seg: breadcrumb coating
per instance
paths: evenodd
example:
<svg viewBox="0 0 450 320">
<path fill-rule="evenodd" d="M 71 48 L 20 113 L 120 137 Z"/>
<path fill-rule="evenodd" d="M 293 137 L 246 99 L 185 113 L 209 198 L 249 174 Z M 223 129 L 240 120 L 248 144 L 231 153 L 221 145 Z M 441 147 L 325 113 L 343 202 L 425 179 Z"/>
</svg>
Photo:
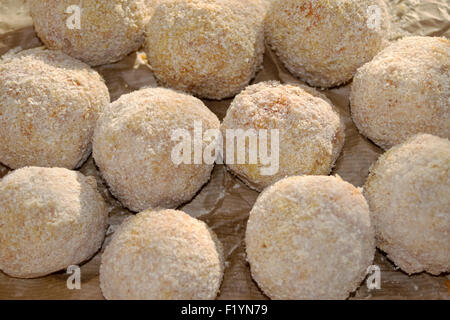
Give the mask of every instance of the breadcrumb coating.
<svg viewBox="0 0 450 320">
<path fill-rule="evenodd" d="M 408 139 L 402 144 L 395 146 L 380 157 L 372 169 L 364 187 L 364 192 L 370 207 L 372 220 L 376 229 L 377 246 L 386 253 L 391 260 L 406 273 L 411 274 L 426 271 L 435 275 L 450 271 L 450 140 L 426 134 L 419 134 Z"/>
<path fill-rule="evenodd" d="M 85 177 L 81 173 L 61 168 L 50 168 L 26 167 L 14 171 L 3 178 L 0 182 L 0 269 L 10 276 L 22 278 L 32 278 L 46 275 L 66 268 L 71 265 L 76 265 L 88 259 L 101 247 L 106 231 L 108 215 L 105 202 L 96 188 L 96 180 L 92 177 Z"/>
<path fill-rule="evenodd" d="M 361 192 L 352 185 L 337 177 L 315 176 L 297 176 L 284 179 L 267 188 L 259 197 L 250 213 L 245 239 L 247 256 L 251 269 L 252 276 L 266 295 L 273 299 L 346 299 L 349 294 L 357 289 L 365 276 L 368 266 L 372 263 L 375 251 L 374 231 L 371 225 L 368 205 Z"/>
<path fill-rule="evenodd" d="M 100 114 L 109 103 L 110 99 L 108 90 L 101 76 L 87 65 L 60 52 L 37 48 L 10 55 L 5 55 L 0 63 L 0 162 L 13 169 L 29 166 L 76 168 L 84 162 L 91 152 L 91 141 L 95 124 Z"/>
<path fill-rule="evenodd" d="M 313 86 L 327 88 L 337 86 L 348 82 L 360 66 L 369 61 L 386 45 L 390 29 L 389 18 L 386 3 L 382 0 L 273 0 L 266 19 L 266 38 L 269 44 L 290 72 L 302 80 Z M 374 14 L 371 10 L 376 5 L 380 13 L 378 27 Z"/>
<path fill-rule="evenodd" d="M 444 38 L 434 37 L 406 37 L 396 42 L 381 52 L 370 62 L 359 69 L 354 79 L 351 92 L 351 109 L 353 119 L 360 132 L 384 149 L 388 149 L 394 145 L 404 142 L 407 138 L 419 133 L 427 133 L 450 139 L 450 41 Z"/>
<path fill-rule="evenodd" d="M 113 236 L 112 240 L 103 253 L 100 269 L 100 284 L 102 292 L 106 299 L 169 300 L 199 300 L 214 299 L 218 292 L 223 277 L 224 263 L 222 246 L 213 231 L 203 222 L 191 217 L 184 212 L 171 210 L 146 211 L 126 219 Z"/>
<path fill-rule="evenodd" d="M 242 1 L 234 0 L 165 0 L 159 4 L 154 13 L 147 28 L 146 51 L 148 59 L 156 77 L 163 85 L 191 93 L 203 98 L 220 99 L 233 96 L 242 90 L 255 75 L 262 65 L 264 49 L 264 19 L 267 5 L 259 0 Z"/>
<path fill-rule="evenodd" d="M 345 125 L 329 100 L 314 89 L 308 87 L 288 84 L 281 84 L 275 81 L 257 83 L 248 87 L 234 99 L 221 126 L 222 134 L 225 139 L 227 129 L 264 130 L 279 129 L 279 171 L 273 175 L 261 175 L 261 169 L 265 167 L 258 155 L 258 164 L 236 164 L 237 155 L 233 164 L 225 162 L 230 170 L 245 181 L 249 186 L 259 191 L 273 183 L 287 176 L 298 175 L 328 175 L 339 155 L 345 141 Z M 248 155 L 250 147 L 248 141 L 244 149 Z M 271 150 L 272 143 L 269 138 L 269 145 L 267 149 Z M 233 142 L 225 140 L 225 145 Z"/>
<path fill-rule="evenodd" d="M 95 130 L 93 142 L 93 155 L 96 163 L 109 186 L 111 191 L 127 208 L 137 212 L 147 209 L 160 207 L 167 208 L 174 208 L 183 203 L 190 200 L 203 185 L 209 180 L 214 164 L 187 164 L 183 163 L 176 165 L 172 160 L 171 154 L 175 146 L 181 142 L 172 140 L 172 135 L 175 130 L 184 129 L 189 131 L 193 137 L 195 121 L 202 122 L 203 132 L 209 129 L 219 129 L 220 123 L 216 116 L 198 99 L 186 94 L 163 88 L 147 88 L 124 95 L 112 104 L 101 116 Z M 203 149 L 210 144 L 204 139 L 201 144 Z M 192 154 L 195 148 L 191 148 Z"/>
<path fill-rule="evenodd" d="M 145 25 L 148 21 L 156 3 L 150 0 L 102 0 L 98 1 L 86 0 L 29 0 L 31 14 L 36 32 L 39 37 L 46 46 L 51 49 L 58 49 L 73 57 L 81 60 L 93 66 L 116 62 L 130 53 L 140 48 L 144 40 Z M 80 19 L 80 28 L 73 24 L 72 17 L 76 17 L 76 11 L 67 12 L 68 8 L 74 5 L 79 6 L 81 10 Z"/>
</svg>

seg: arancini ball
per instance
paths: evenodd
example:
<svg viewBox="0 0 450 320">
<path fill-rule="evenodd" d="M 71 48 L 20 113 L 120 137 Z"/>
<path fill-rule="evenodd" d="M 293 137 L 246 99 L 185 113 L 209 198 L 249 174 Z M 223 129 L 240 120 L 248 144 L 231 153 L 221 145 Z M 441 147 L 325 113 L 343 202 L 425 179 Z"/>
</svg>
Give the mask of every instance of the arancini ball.
<svg viewBox="0 0 450 320">
<path fill-rule="evenodd" d="M 387 8 L 384 0 L 328 0 L 324 1 L 310 0 L 273 0 L 266 19 L 266 37 L 269 44 L 289 71 L 301 80 L 313 86 L 325 88 L 333 87 L 346 83 L 352 78 L 359 67 L 373 58 L 386 45 L 390 26 Z"/>
<path fill-rule="evenodd" d="M 106 233 L 108 214 L 105 202 L 97 189 L 95 178 L 85 176 L 78 172 L 62 168 L 50 168 L 26 167 L 14 171 L 4 177 L 0 182 L 0 270 L 11 276 L 21 278 L 33 278 L 43 276 L 66 268 L 71 265 L 76 265 L 86 260 L 95 254 L 102 244 Z"/>
<path fill-rule="evenodd" d="M 62 167 L 73 169 L 80 166 L 87 158 L 91 152 L 91 141 L 95 125 L 99 115 L 110 102 L 109 92 L 101 76 L 87 65 L 59 51 L 45 50 L 36 48 L 9 55 L 0 60 L 0 162 L 13 169 L 28 166 L 53 167 Z"/>
<path fill-rule="evenodd" d="M 116 101 L 101 115 L 94 133 L 93 146 L 93 155 L 103 177 L 109 186 L 111 191 L 125 206 L 133 211 L 138 212 L 152 208 L 175 208 L 185 202 L 189 201 L 209 179 L 214 163 L 205 163 L 202 156 L 199 163 L 195 162 L 195 147 L 189 148 L 183 152 L 183 157 L 187 157 L 189 161 L 180 163 L 174 161 L 173 153 L 180 142 L 174 140 L 176 131 L 186 130 L 193 140 L 196 123 L 202 126 L 202 130 L 219 129 L 220 123 L 216 116 L 205 106 L 201 100 L 186 94 L 163 88 L 146 88 L 122 96 Z M 210 143 L 202 138 L 200 147 L 202 152 Z"/>
<path fill-rule="evenodd" d="M 104 298 L 112 300 L 124 300 L 128 299 L 143 300 L 210 300 L 215 298 L 219 290 L 223 275 L 224 265 L 222 247 L 218 239 L 205 223 L 189 216 L 184 212 L 172 210 L 146 211 L 126 219 L 113 236 L 112 240 L 103 253 L 100 269 L 100 285 Z"/>
<path fill-rule="evenodd" d="M 434 37 L 406 37 L 396 42 L 381 52 L 371 61 L 359 69 L 353 81 L 351 92 L 351 111 L 353 120 L 361 133 L 386 150 L 395 145 L 404 142 L 407 138 L 419 133 L 427 133 L 450 139 L 450 41 L 444 38 Z"/>
<path fill-rule="evenodd" d="M 147 54 L 148 60 L 157 79 L 165 86 L 191 93 L 202 98 L 221 99 L 233 96 L 240 92 L 255 75 L 262 65 L 264 49 L 264 21 L 266 6 L 259 0 L 246 1 L 232 0 L 164 0 L 158 5 L 148 25 L 145 50 Z"/>
<path fill-rule="evenodd" d="M 408 139 L 402 144 L 395 146 L 380 157 L 373 167 L 364 187 L 364 193 L 369 205 L 373 224 L 375 228 L 378 247 L 387 253 L 388 258 L 404 271 L 409 274 L 425 271 L 435 275 L 450 271 L 450 143 L 448 139 L 441 138 L 427 134 L 419 134 Z"/>
<path fill-rule="evenodd" d="M 77 1 L 67 0 L 29 0 L 31 14 L 37 35 L 48 48 L 61 50 L 67 54 L 92 66 L 101 65 L 118 61 L 130 53 L 140 48 L 144 40 L 145 27 L 154 8 L 150 7 L 156 3 L 146 0 L 104 0 L 100 1 L 88 0 L 81 0 Z"/>
<path fill-rule="evenodd" d="M 265 154 L 261 154 L 259 149 L 257 163 L 250 163 L 250 156 L 245 163 L 239 163 L 238 152 L 251 153 L 252 149 L 249 141 L 245 143 L 245 149 L 239 151 L 237 142 L 234 151 L 234 157 L 230 159 L 224 149 L 224 158 L 228 168 L 248 185 L 256 190 L 260 191 L 275 182 L 287 176 L 298 175 L 328 175 L 332 169 L 339 155 L 344 143 L 345 135 L 345 126 L 339 114 L 334 109 L 329 100 L 311 88 L 272 81 L 255 84 L 248 87 L 234 99 L 221 126 L 226 148 L 234 142 L 227 133 L 230 130 L 241 130 L 245 133 L 255 129 L 259 145 L 265 140 L 263 134 L 267 134 L 267 153 L 273 162 L 278 161 L 278 170 L 271 172 L 267 171 L 268 167 L 276 168 L 274 163 L 264 163 Z M 279 138 L 272 141 L 272 129 L 277 129 Z M 237 140 L 245 135 L 238 135 Z M 266 133 L 260 130 L 267 130 Z M 267 172 L 263 172 L 265 167 Z"/>
<path fill-rule="evenodd" d="M 373 261 L 375 250 L 375 240 L 367 203 L 360 191 L 352 185 L 337 177 L 325 176 L 295 176 L 281 180 L 269 187 L 260 195 L 250 213 L 245 239 L 247 256 L 252 276 L 266 295 L 273 299 L 345 299 L 358 288 L 366 275 L 367 269 Z"/>
</svg>

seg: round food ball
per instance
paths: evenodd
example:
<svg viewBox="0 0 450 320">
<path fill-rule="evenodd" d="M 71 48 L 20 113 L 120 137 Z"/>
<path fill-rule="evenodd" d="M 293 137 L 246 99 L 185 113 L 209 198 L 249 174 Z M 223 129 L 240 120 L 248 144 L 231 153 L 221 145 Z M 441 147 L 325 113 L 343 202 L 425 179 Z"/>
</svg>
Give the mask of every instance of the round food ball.
<svg viewBox="0 0 450 320">
<path fill-rule="evenodd" d="M 203 132 L 212 129 L 219 129 L 220 123 L 216 116 L 198 99 L 186 94 L 163 88 L 147 88 L 124 95 L 117 100 L 103 113 L 98 122 L 93 139 L 93 155 L 96 163 L 114 195 L 129 209 L 136 212 L 151 208 L 174 208 L 190 200 L 209 179 L 215 162 L 205 163 L 203 156 L 198 164 L 195 158 L 199 155 L 196 149 L 200 146 L 200 153 L 213 144 L 204 139 L 195 147 L 183 150 L 183 157 L 188 159 L 179 164 L 172 154 L 183 141 L 179 141 L 174 134 L 181 130 L 186 130 L 192 140 L 188 145 L 194 144 L 194 128 L 200 124 Z"/>
<path fill-rule="evenodd" d="M 36 0 L 29 0 L 30 6 L 30 12 L 33 20 L 36 33 L 45 45 L 51 49 L 58 49 L 73 57 L 81 60 L 93 66 L 101 65 L 118 61 L 130 53 L 140 48 L 144 40 L 144 32 L 152 11 L 152 2 L 148 0 L 112 0 L 104 1 L 82 0 L 77 1 L 69 0 L 54 0 L 50 1 Z"/>
<path fill-rule="evenodd" d="M 364 193 L 368 201 L 376 232 L 377 244 L 380 249 L 386 252 L 389 258 L 406 273 L 411 274 L 426 271 L 435 275 L 450 271 L 450 146 L 449 140 L 426 134 L 420 134 L 410 138 L 402 144 L 394 147 L 381 156 L 372 169 L 364 187 Z"/>
<path fill-rule="evenodd" d="M 340 153 L 344 143 L 345 133 L 345 126 L 339 115 L 328 100 L 313 89 L 271 81 L 256 84 L 248 87 L 234 99 L 221 126 L 226 148 L 231 145 L 236 144 L 232 158 L 228 157 L 228 152 L 224 150 L 225 162 L 230 170 L 244 181 L 248 186 L 260 191 L 275 182 L 287 176 L 298 175 L 328 175 Z M 244 134 L 237 134 L 237 139 L 228 134 L 240 129 L 247 133 L 251 130 L 256 130 L 258 143 L 262 143 L 267 131 L 267 153 L 271 160 L 268 164 L 263 161 L 266 155 L 259 150 L 256 163 L 251 163 L 249 159 L 244 162 L 239 161 L 239 153 L 246 156 L 257 150 L 252 151 L 251 142 L 247 141 L 243 150 L 238 148 L 239 143 L 233 141 L 245 138 Z M 272 139 L 273 129 L 279 130 L 279 138 Z"/>
<path fill-rule="evenodd" d="M 308 0 L 273 0 L 271 7 L 267 15 L 266 37 L 269 44 L 289 71 L 294 75 L 311 85 L 325 88 L 337 86 L 346 83 L 352 78 L 359 67 L 373 58 L 387 43 L 387 37 L 389 29 L 389 21 L 387 9 L 384 0 L 330 0 L 326 1 Z"/>
<path fill-rule="evenodd" d="M 50 168 L 26 167 L 14 171 L 3 178 L 0 182 L 0 270 L 13 277 L 26 278 L 40 277 L 66 268 L 71 265 L 76 265 L 93 256 L 101 246 L 106 232 L 108 215 L 105 203 L 96 188 L 96 180 L 92 177 L 85 177 L 80 173 L 61 168 Z"/>
<path fill-rule="evenodd" d="M 0 63 L 0 162 L 13 169 L 29 166 L 76 168 L 84 162 L 91 152 L 91 142 L 95 124 L 100 114 L 109 103 L 109 95 L 108 90 L 101 76 L 87 65 L 72 58 L 58 51 L 31 49 L 4 58 Z"/>
<path fill-rule="evenodd" d="M 245 239 L 248 261 L 251 267 L 251 274 L 265 294 L 274 299 L 346 299 L 349 294 L 357 289 L 364 278 L 368 267 L 372 263 L 375 251 L 375 242 L 373 229 L 371 225 L 368 205 L 360 191 L 350 184 L 337 177 L 315 176 L 296 176 L 284 179 L 267 188 L 259 197 L 250 213 Z"/>
<path fill-rule="evenodd" d="M 184 212 L 172 210 L 146 211 L 126 219 L 113 236 L 112 240 L 103 253 L 100 269 L 100 286 L 105 299 L 116 300 L 132 299 L 137 300 L 199 300 L 214 299 L 218 292 L 223 276 L 224 264 L 221 244 L 216 236 L 205 223 L 191 217 Z"/>
<path fill-rule="evenodd" d="M 233 96 L 239 92 L 248 84 L 262 64 L 264 48 L 264 21 L 266 6 L 259 0 L 246 1 L 234 0 L 167 0 L 160 3 L 151 19 L 147 29 L 146 50 L 149 62 L 157 78 L 163 85 L 189 92 L 203 98 L 220 99 Z"/>
<path fill-rule="evenodd" d="M 359 69 L 354 79 L 351 92 L 351 110 L 353 119 L 360 132 L 382 148 L 388 149 L 394 145 L 404 142 L 407 138 L 419 133 L 428 133 L 450 139 L 450 70 L 449 66 L 450 56 L 450 41 L 444 38 L 432 37 L 407 37 L 393 44 L 381 52 L 370 62 Z"/>
</svg>

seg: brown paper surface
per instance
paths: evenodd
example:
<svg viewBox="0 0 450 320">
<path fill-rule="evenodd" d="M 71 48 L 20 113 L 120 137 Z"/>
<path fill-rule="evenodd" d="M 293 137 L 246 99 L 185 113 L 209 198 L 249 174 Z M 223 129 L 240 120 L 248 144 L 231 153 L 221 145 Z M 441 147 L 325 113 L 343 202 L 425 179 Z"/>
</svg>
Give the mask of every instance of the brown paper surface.
<svg viewBox="0 0 450 320">
<path fill-rule="evenodd" d="M 205 221 L 217 234 L 223 244 L 226 257 L 226 270 L 218 299 L 267 299 L 250 276 L 249 266 L 245 259 L 244 236 L 248 214 L 258 195 L 229 173 L 223 165 L 216 165 L 210 181 L 191 202 L 179 208 Z M 81 290 L 68 290 L 66 283 L 69 275 L 62 271 L 45 277 L 34 279 L 14 279 L 0 272 L 0 299 L 102 299 L 99 283 L 98 273 L 101 256 L 100 252 L 81 266 Z M 450 275 L 432 276 L 425 273 L 409 276 L 394 267 L 381 252 L 377 250 L 374 263 L 381 267 L 381 289 L 369 291 L 364 282 L 355 293 L 349 299 L 450 299 Z M 344 116 L 346 124 L 346 140 L 344 148 L 333 172 L 356 186 L 362 186 L 367 176 L 369 168 L 383 151 L 359 134 L 349 116 L 349 85 L 324 92 Z M 411 34 L 424 35 L 450 35 L 449 26 L 449 5 L 446 0 L 391 0 L 390 4 L 394 27 L 393 38 Z M 24 49 L 42 45 L 33 30 L 24 1 L 15 1 L 3 0 L 0 9 L 0 55 L 16 47 Z M 121 95 L 148 86 L 156 86 L 156 82 L 147 66 L 139 65 L 135 68 L 136 54 L 131 54 L 120 62 L 95 68 L 103 76 L 110 91 L 112 100 L 116 100 Z M 109 205 L 110 217 L 110 226 L 104 248 L 114 231 L 124 218 L 132 213 L 123 208 L 117 200 L 112 197 L 101 178 L 91 158 L 79 169 L 83 174 L 95 176 L 102 194 Z M 299 82 L 286 71 L 269 49 L 264 56 L 264 67 L 253 82 L 269 80 L 278 80 L 284 82 Z M 219 101 L 204 100 L 205 104 L 222 120 L 231 100 Z M 10 170 L 0 165 L 0 178 Z"/>
</svg>

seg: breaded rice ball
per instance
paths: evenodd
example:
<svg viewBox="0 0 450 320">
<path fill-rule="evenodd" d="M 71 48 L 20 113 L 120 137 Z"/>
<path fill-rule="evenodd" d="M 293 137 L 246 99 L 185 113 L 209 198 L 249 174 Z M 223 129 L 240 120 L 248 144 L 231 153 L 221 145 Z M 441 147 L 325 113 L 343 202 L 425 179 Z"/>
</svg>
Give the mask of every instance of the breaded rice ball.
<svg viewBox="0 0 450 320">
<path fill-rule="evenodd" d="M 435 275 L 450 271 L 450 143 L 448 139 L 441 138 L 427 134 L 420 134 L 410 138 L 402 144 L 394 147 L 381 156 L 372 169 L 364 187 L 364 193 L 368 201 L 371 212 L 371 216 L 376 230 L 377 246 L 386 253 L 391 260 L 406 273 L 411 274 L 425 271 Z"/>
<path fill-rule="evenodd" d="M 84 162 L 91 152 L 91 141 L 95 124 L 100 114 L 110 101 L 108 90 L 101 76 L 87 65 L 66 55 L 59 51 L 44 50 L 37 48 L 6 56 L 0 63 L 0 162 L 13 169 L 29 166 L 76 168 Z"/>
<path fill-rule="evenodd" d="M 100 269 L 100 287 L 105 298 L 112 300 L 198 300 L 214 299 L 218 292 L 223 277 L 224 265 L 222 247 L 214 232 L 203 222 L 191 217 L 182 211 L 168 210 L 161 211 L 146 211 L 126 219 L 113 236 L 112 240 L 103 253 Z"/>
<path fill-rule="evenodd" d="M 61 168 L 51 168 L 25 167 L 12 172 L 0 180 L 0 270 L 13 277 L 26 278 L 40 277 L 66 268 L 71 265 L 76 265 L 90 258 L 101 246 L 106 232 L 108 213 L 103 199 L 97 190 L 96 180 L 92 177 L 85 177 L 81 173 Z"/>
<path fill-rule="evenodd" d="M 248 84 L 262 64 L 264 48 L 264 19 L 267 6 L 258 0 L 245 1 L 235 0 L 166 0 L 161 2 L 156 9 L 147 29 L 146 50 L 149 62 L 157 78 L 163 85 L 191 93 L 203 98 L 220 99 L 233 96 L 239 92 Z"/>
<path fill-rule="evenodd" d="M 389 32 L 389 19 L 386 5 L 384 0 L 273 0 L 272 5 L 267 15 L 266 30 L 266 37 L 269 44 L 290 72 L 302 80 L 313 86 L 326 88 L 340 85 L 349 81 L 360 66 L 369 61 L 386 45 Z"/>
<path fill-rule="evenodd" d="M 234 99 L 221 126 L 222 134 L 226 141 L 225 145 L 228 149 L 229 144 L 235 143 L 234 159 L 227 158 L 227 153 L 224 149 L 225 162 L 230 170 L 244 181 L 249 186 L 259 191 L 273 183 L 287 176 L 298 175 L 328 175 L 340 153 L 344 143 L 345 133 L 345 126 L 339 115 L 333 108 L 329 100 L 310 87 L 284 84 L 274 81 L 255 84 L 248 87 Z M 238 144 L 227 138 L 229 129 L 242 129 L 245 133 L 255 129 L 258 136 L 258 144 L 263 139 L 261 130 L 267 130 L 268 154 L 275 150 L 276 142 L 271 140 L 271 129 L 279 129 L 279 167 L 276 173 L 264 173 L 261 169 L 270 167 L 269 163 L 265 165 L 259 153 L 257 164 L 251 163 L 248 158 L 244 165 L 238 161 Z M 245 144 L 245 151 L 247 156 L 251 151 L 251 145 L 248 140 Z"/>
<path fill-rule="evenodd" d="M 98 122 L 93 139 L 93 157 L 112 193 L 129 209 L 136 212 L 151 208 L 174 208 L 190 200 L 209 179 L 214 163 L 204 163 L 203 156 L 197 164 L 194 153 L 197 148 L 193 146 L 188 150 L 183 150 L 183 155 L 188 161 L 177 164 L 172 154 L 182 142 L 176 139 L 176 131 L 186 130 L 194 145 L 194 129 L 196 124 L 201 125 L 204 132 L 210 129 L 219 129 L 220 123 L 216 116 L 198 99 L 186 94 L 163 88 L 148 88 L 124 95 L 116 101 L 103 113 Z M 214 143 L 202 138 L 200 146 L 202 152 Z"/>
<path fill-rule="evenodd" d="M 353 119 L 360 132 L 382 148 L 388 149 L 394 145 L 404 142 L 407 138 L 419 133 L 427 133 L 450 139 L 450 41 L 444 38 L 432 37 L 407 37 L 393 44 L 381 52 L 370 62 L 359 69 L 354 79 L 351 92 L 351 109 Z"/>
<path fill-rule="evenodd" d="M 81 60 L 93 66 L 116 62 L 140 47 L 144 40 L 145 27 L 150 18 L 153 2 L 149 0 L 102 0 L 98 1 L 90 0 L 29 0 L 31 16 L 32 16 L 36 33 L 45 45 L 51 49 L 58 49 L 73 57 Z M 81 9 L 79 16 L 76 7 Z"/>
<path fill-rule="evenodd" d="M 361 192 L 352 185 L 337 177 L 323 176 L 297 176 L 284 179 L 267 188 L 259 197 L 250 213 L 245 240 L 246 244 L 247 258 L 251 268 L 251 274 L 265 294 L 274 299 L 344 299 L 358 288 L 373 260 L 375 249 L 374 231 L 371 225 L 368 205 Z"/>
</svg>

